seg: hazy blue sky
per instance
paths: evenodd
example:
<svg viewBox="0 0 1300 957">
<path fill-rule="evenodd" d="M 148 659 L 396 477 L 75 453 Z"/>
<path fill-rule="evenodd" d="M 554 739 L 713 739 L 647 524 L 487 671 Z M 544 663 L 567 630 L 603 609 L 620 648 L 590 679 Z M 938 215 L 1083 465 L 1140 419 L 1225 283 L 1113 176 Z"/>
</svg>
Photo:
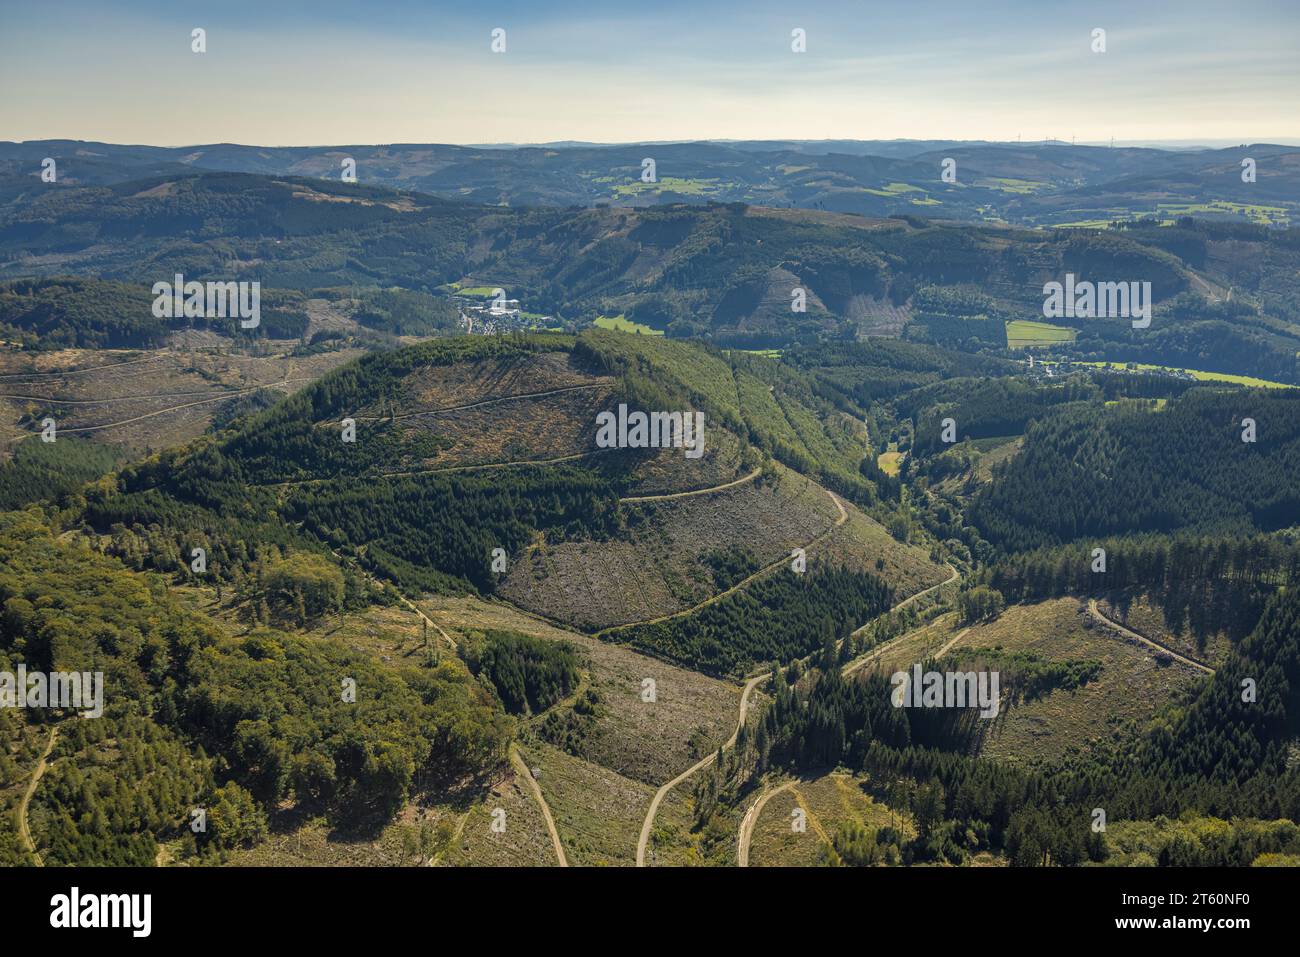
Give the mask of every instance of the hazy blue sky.
<svg viewBox="0 0 1300 957">
<path fill-rule="evenodd" d="M 0 139 L 71 138 L 172 145 L 225 141 L 281 145 L 332 143 L 610 141 L 713 138 L 908 138 L 1136 140 L 1300 141 L 1300 0 L 1068 2 L 1037 0 L 770 3 L 765 0 L 617 2 L 332 2 L 328 0 L 225 0 L 221 3 L 0 0 Z M 496 26 L 506 30 L 507 53 L 492 54 L 489 35 Z M 207 29 L 208 52 L 190 53 L 190 31 Z M 791 53 L 791 29 L 807 30 L 807 53 Z M 1091 30 L 1107 30 L 1107 53 L 1091 52 Z"/>
</svg>

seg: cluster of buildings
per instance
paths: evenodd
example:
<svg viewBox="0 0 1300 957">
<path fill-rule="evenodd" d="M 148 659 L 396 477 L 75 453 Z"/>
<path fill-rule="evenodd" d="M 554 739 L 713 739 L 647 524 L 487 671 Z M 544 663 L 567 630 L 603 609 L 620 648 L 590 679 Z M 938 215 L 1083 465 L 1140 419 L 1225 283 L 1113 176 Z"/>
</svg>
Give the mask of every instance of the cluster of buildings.
<svg viewBox="0 0 1300 957">
<path fill-rule="evenodd" d="M 540 316 L 524 313 L 518 299 L 493 298 L 486 300 L 478 300 L 457 296 L 456 300 L 459 306 L 461 327 L 466 334 L 490 335 L 553 325 L 555 320 L 549 316 Z"/>
<path fill-rule="evenodd" d="M 1108 371 L 1114 373 L 1126 373 L 1138 375 L 1156 375 L 1176 379 L 1195 381 L 1196 376 L 1187 370 L 1134 363 L 1111 362 L 1104 366 L 1099 363 L 1075 362 L 1065 359 L 1036 362 L 1032 354 L 1026 360 L 1029 377 L 1036 379 L 1051 379 L 1067 376 L 1075 372 L 1085 372 Z"/>
</svg>

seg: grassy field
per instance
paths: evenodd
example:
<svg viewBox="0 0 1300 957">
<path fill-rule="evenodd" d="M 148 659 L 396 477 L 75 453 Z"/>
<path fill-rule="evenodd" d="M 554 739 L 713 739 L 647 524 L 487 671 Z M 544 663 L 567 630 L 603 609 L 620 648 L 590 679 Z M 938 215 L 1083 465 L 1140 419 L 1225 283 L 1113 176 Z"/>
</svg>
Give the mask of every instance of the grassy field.
<svg viewBox="0 0 1300 957">
<path fill-rule="evenodd" d="M 655 329 L 649 326 L 626 319 L 623 314 L 611 317 L 601 316 L 596 318 L 593 323 L 596 327 L 609 330 L 652 336 L 663 336 L 665 331 Z"/>
<path fill-rule="evenodd" d="M 459 295 L 478 298 L 491 298 L 495 295 L 496 290 L 503 287 L 491 285 L 485 285 L 463 286 L 458 283 L 454 283 L 450 285 L 454 292 Z"/>
<path fill-rule="evenodd" d="M 1027 195 L 1043 189 L 1049 188 L 1050 184 L 1045 182 L 1005 177 L 991 177 L 978 180 L 973 184 L 976 186 L 1014 194 Z"/>
<path fill-rule="evenodd" d="M 1213 214 L 1245 217 L 1253 222 L 1263 225 L 1285 225 L 1289 223 L 1290 213 L 1285 207 L 1237 203 L 1226 201 L 1213 201 L 1209 203 L 1188 203 L 1170 204 L 1162 203 L 1157 205 L 1158 213 L 1174 217 Z"/>
<path fill-rule="evenodd" d="M 705 195 L 718 191 L 718 179 L 684 178 L 669 176 L 662 176 L 652 183 L 637 181 L 624 183 L 614 186 L 612 193 L 619 198 L 627 198 L 646 193 L 661 193 L 670 192 L 688 195 Z"/>
<path fill-rule="evenodd" d="M 900 470 L 902 461 L 906 453 L 902 453 L 897 451 L 887 451 L 878 455 L 877 460 L 878 467 L 886 474 L 892 476 L 898 475 Z"/>
<path fill-rule="evenodd" d="M 910 184 L 898 182 L 890 182 L 880 189 L 870 188 L 864 188 L 864 191 L 870 194 L 880 196 L 894 196 L 914 192 L 922 192 L 921 188 Z"/>
<path fill-rule="evenodd" d="M 1033 346 L 1048 346 L 1066 342 L 1074 342 L 1077 334 L 1073 329 L 1041 322 L 1026 320 L 1014 320 L 1006 324 L 1007 348 L 1015 349 Z"/>
<path fill-rule="evenodd" d="M 1247 376 L 1140 363 L 1089 361 L 1076 364 L 1099 368 L 1123 369 L 1130 365 L 1139 370 L 1189 373 L 1198 381 L 1217 382 L 1224 382 L 1251 387 L 1268 388 L 1297 388 L 1294 385 Z"/>
</svg>

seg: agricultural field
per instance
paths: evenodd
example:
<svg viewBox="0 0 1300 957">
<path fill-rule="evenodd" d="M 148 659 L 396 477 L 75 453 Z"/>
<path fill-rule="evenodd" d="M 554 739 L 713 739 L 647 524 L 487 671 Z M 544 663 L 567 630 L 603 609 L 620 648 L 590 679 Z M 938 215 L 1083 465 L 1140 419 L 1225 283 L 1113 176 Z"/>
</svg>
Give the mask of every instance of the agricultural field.
<svg viewBox="0 0 1300 957">
<path fill-rule="evenodd" d="M 1007 345 L 1010 350 L 1038 346 L 1047 346 L 1074 342 L 1077 335 L 1076 330 L 1047 323 L 1027 320 L 1014 320 L 1006 324 Z"/>
<path fill-rule="evenodd" d="M 1029 195 L 1042 190 L 1051 189 L 1051 184 L 1045 182 L 1007 177 L 988 177 L 974 181 L 974 186 L 1020 195 Z"/>
<path fill-rule="evenodd" d="M 1081 361 L 1076 364 L 1099 368 L 1104 368 L 1122 370 L 1130 367 L 1139 371 L 1151 371 L 1185 373 L 1200 381 L 1211 382 L 1223 382 L 1255 388 L 1291 389 L 1298 387 L 1290 384 L 1243 375 L 1238 375 L 1141 363 L 1104 362 L 1100 361 Z"/>
<path fill-rule="evenodd" d="M 914 192 L 922 192 L 921 188 L 910 184 L 898 182 L 890 182 L 882 188 L 876 188 L 864 187 L 863 191 L 872 195 L 888 197 Z"/>
<path fill-rule="evenodd" d="M 685 178 L 670 176 L 661 176 L 654 182 L 647 183 L 639 180 L 621 183 L 613 187 L 610 194 L 617 199 L 628 199 L 646 195 L 657 196 L 666 193 L 673 193 L 696 196 L 701 196 L 719 192 L 721 188 L 719 179 L 713 178 Z"/>
<path fill-rule="evenodd" d="M 1275 225 L 1284 226 L 1290 223 L 1290 211 L 1285 207 L 1256 204 L 1247 204 L 1216 200 L 1205 203 L 1159 203 L 1156 208 L 1158 215 L 1171 217 L 1216 215 L 1220 216 L 1243 217 L 1255 223 L 1268 226 Z"/>
<path fill-rule="evenodd" d="M 599 328 L 621 332 L 653 336 L 663 336 L 665 331 L 656 329 L 647 325 L 626 319 L 623 314 L 615 316 L 600 316 L 593 321 L 593 325 Z"/>
</svg>

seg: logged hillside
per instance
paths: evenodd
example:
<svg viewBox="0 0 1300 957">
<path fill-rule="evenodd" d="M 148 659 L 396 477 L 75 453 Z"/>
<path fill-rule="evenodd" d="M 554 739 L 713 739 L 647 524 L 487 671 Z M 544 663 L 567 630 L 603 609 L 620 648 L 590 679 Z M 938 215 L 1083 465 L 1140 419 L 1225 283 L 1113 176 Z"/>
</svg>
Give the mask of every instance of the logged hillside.
<svg viewBox="0 0 1300 957">
<path fill-rule="evenodd" d="M 203 546 L 216 576 L 239 589 L 266 544 L 306 554 L 341 553 L 375 574 L 415 590 L 500 592 L 527 607 L 589 629 L 646 621 L 687 610 L 803 549 L 827 548 L 825 560 L 867 580 L 882 572 L 904 595 L 934 583 L 945 575 L 924 551 L 895 540 L 869 517 L 850 513 L 833 492 L 890 516 L 896 508 L 887 481 L 877 487 L 868 432 L 810 389 L 808 381 L 766 360 L 596 330 L 582 335 L 435 340 L 395 352 L 368 354 L 224 433 L 124 469 L 113 482 L 88 489 L 84 518 L 123 554 L 140 554 L 144 565 L 172 573 L 178 566 L 160 557 Z M 703 455 L 690 459 L 682 449 L 605 449 L 595 444 L 596 415 L 621 403 L 640 409 L 699 410 L 706 423 Z M 810 578 L 820 581 L 822 559 Z"/>
</svg>

